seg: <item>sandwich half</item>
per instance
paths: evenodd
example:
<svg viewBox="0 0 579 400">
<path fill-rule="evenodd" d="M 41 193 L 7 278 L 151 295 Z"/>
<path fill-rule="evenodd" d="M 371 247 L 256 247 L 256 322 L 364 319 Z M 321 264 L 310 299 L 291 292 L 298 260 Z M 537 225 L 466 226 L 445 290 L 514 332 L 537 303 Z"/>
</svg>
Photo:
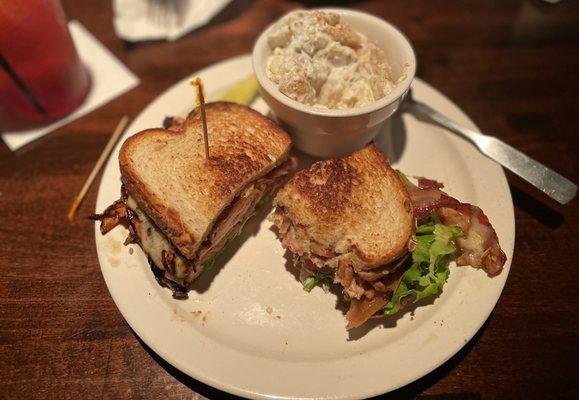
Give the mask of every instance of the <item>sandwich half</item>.
<svg viewBox="0 0 579 400">
<path fill-rule="evenodd" d="M 211 266 L 215 257 L 241 230 L 244 224 L 255 212 L 281 185 L 293 166 L 289 153 L 291 142 L 286 132 L 272 121 L 246 106 L 223 102 L 206 104 L 209 148 L 209 159 L 205 156 L 201 116 L 197 108 L 186 119 L 170 121 L 168 129 L 151 129 L 143 131 L 127 139 L 120 149 L 119 158 L 122 185 L 121 199 L 93 218 L 101 221 L 101 231 L 104 235 L 119 223 L 126 224 L 130 233 L 126 243 L 137 242 L 149 258 L 150 264 L 159 282 L 173 289 L 174 297 L 184 297 L 192 282 L 205 269 Z"/>
<path fill-rule="evenodd" d="M 400 173 L 392 169 L 385 157 L 373 143 L 346 158 L 326 160 L 316 163 L 309 169 L 300 171 L 279 191 L 274 201 L 275 211 L 270 217 L 284 246 L 300 270 L 300 279 L 308 292 L 317 284 L 339 284 L 348 308 L 348 329 L 358 327 L 374 315 L 392 314 L 407 304 L 439 292 L 448 275 L 448 264 L 454 259 L 486 269 L 492 275 L 500 272 L 505 259 L 495 233 L 487 219 L 478 207 L 460 203 L 440 190 L 443 185 L 421 178 L 418 187 Z"/>
</svg>

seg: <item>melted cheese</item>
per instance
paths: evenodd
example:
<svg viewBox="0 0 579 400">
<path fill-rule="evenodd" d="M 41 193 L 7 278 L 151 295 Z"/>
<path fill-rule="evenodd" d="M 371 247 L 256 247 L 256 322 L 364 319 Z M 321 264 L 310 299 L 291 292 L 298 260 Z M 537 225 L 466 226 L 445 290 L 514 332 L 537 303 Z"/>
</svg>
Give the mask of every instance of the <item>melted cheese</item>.
<svg viewBox="0 0 579 400">
<path fill-rule="evenodd" d="M 140 222 L 139 224 L 135 224 L 136 233 L 140 241 L 140 244 L 144 252 L 150 257 L 157 267 L 165 271 L 168 278 L 184 286 L 191 282 L 204 268 L 198 265 L 196 273 L 193 268 L 193 263 L 182 256 L 163 233 L 141 209 L 130 195 L 127 200 L 127 205 L 137 216 Z M 163 262 L 163 250 L 167 255 L 174 254 L 175 273 L 174 274 L 167 270 Z"/>
</svg>

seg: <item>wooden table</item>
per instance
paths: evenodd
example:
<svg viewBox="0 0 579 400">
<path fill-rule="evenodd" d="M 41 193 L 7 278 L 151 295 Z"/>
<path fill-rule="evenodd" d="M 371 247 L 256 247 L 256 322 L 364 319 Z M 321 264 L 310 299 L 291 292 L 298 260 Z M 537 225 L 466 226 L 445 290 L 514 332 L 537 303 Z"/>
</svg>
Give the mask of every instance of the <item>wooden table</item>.
<svg viewBox="0 0 579 400">
<path fill-rule="evenodd" d="M 66 211 L 98 157 L 109 136 L 123 114 L 135 117 L 149 102 L 180 79 L 205 66 L 247 52 L 263 27 L 297 4 L 283 1 L 234 2 L 209 25 L 175 42 L 128 45 L 114 35 L 111 1 L 67 1 L 63 1 L 69 18 L 79 20 L 142 80 L 136 89 L 14 154 L 0 143 L 0 398 L 204 398 L 216 398 L 225 394 L 189 378 L 155 355 L 130 329 L 115 306 L 102 279 L 95 251 L 93 224 L 81 218 L 76 224 L 67 223 Z M 579 3 L 568 0 L 554 6 L 537 0 L 507 2 L 400 0 L 359 2 L 351 5 L 388 19 L 403 30 L 414 45 L 419 63 L 418 76 L 442 91 L 462 107 L 484 131 L 491 132 L 540 161 L 579 182 L 577 126 L 579 82 Z M 509 176 L 516 213 L 516 247 L 511 272 L 502 296 L 493 314 L 475 338 L 447 363 L 424 378 L 394 393 L 391 398 L 462 399 L 572 397 L 577 388 L 579 289 L 578 261 L 579 209 L 577 200 L 564 207 L 553 203 L 514 177 Z M 84 218 L 93 211 L 98 185 L 93 186 L 79 214 Z"/>
</svg>

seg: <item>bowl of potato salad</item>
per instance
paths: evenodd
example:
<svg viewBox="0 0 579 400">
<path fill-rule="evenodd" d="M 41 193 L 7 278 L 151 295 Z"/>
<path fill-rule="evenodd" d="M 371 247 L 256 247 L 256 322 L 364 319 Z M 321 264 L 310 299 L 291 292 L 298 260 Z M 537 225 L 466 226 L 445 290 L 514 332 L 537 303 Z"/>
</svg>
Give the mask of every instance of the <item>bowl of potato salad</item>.
<svg viewBox="0 0 579 400">
<path fill-rule="evenodd" d="M 276 118 L 292 135 L 297 148 L 309 154 L 320 157 L 333 157 L 348 154 L 362 147 L 375 137 L 383 124 L 398 108 L 410 86 L 415 74 L 416 62 L 413 49 L 406 37 L 396 28 L 384 20 L 366 13 L 345 9 L 294 10 L 270 26 L 260 35 L 253 49 L 253 68 L 260 86 L 260 92 Z"/>
</svg>

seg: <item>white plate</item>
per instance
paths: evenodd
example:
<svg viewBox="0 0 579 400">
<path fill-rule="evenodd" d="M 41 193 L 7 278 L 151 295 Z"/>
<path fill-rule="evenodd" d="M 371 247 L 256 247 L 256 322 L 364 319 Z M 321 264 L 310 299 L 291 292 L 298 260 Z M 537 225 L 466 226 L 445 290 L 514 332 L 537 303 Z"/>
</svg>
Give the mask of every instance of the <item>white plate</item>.
<svg viewBox="0 0 579 400">
<path fill-rule="evenodd" d="M 122 243 L 127 232 L 120 227 L 103 237 L 95 226 L 97 251 L 104 279 L 117 306 L 129 324 L 148 346 L 175 367 L 194 378 L 224 391 L 251 398 L 327 398 L 338 399 L 367 397 L 394 390 L 423 376 L 450 358 L 477 332 L 496 304 L 508 275 L 514 247 L 514 217 L 511 197 L 505 176 L 501 168 L 480 154 L 468 143 L 441 129 L 403 115 L 404 135 L 397 123 L 390 156 L 397 167 L 410 174 L 424 176 L 444 182 L 447 192 L 465 202 L 480 205 L 495 227 L 508 260 L 503 273 L 492 280 L 479 270 L 451 266 L 450 277 L 441 295 L 426 305 L 416 308 L 413 318 L 408 312 L 379 322 L 374 321 L 350 337 L 345 328 L 344 314 L 336 308 L 337 297 L 316 288 L 308 295 L 287 267 L 282 248 L 262 213 L 248 223 L 242 235 L 229 246 L 215 267 L 201 276 L 185 302 L 173 299 L 169 290 L 159 287 L 142 253 L 136 245 L 132 255 Z M 125 138 L 143 129 L 160 125 L 165 116 L 184 112 L 194 105 L 194 93 L 186 78 L 168 90 L 148 106 L 134 121 L 125 134 Z M 224 90 L 252 73 L 250 56 L 243 56 L 214 65 L 200 72 L 210 99 L 217 99 Z M 413 85 L 415 97 L 462 124 L 475 129 L 473 122 L 451 101 L 417 78 Z M 119 197 L 118 145 L 105 169 L 95 209 L 99 212 Z M 261 102 L 257 106 L 262 112 L 268 109 Z M 390 138 L 381 136 L 380 143 Z"/>
</svg>

